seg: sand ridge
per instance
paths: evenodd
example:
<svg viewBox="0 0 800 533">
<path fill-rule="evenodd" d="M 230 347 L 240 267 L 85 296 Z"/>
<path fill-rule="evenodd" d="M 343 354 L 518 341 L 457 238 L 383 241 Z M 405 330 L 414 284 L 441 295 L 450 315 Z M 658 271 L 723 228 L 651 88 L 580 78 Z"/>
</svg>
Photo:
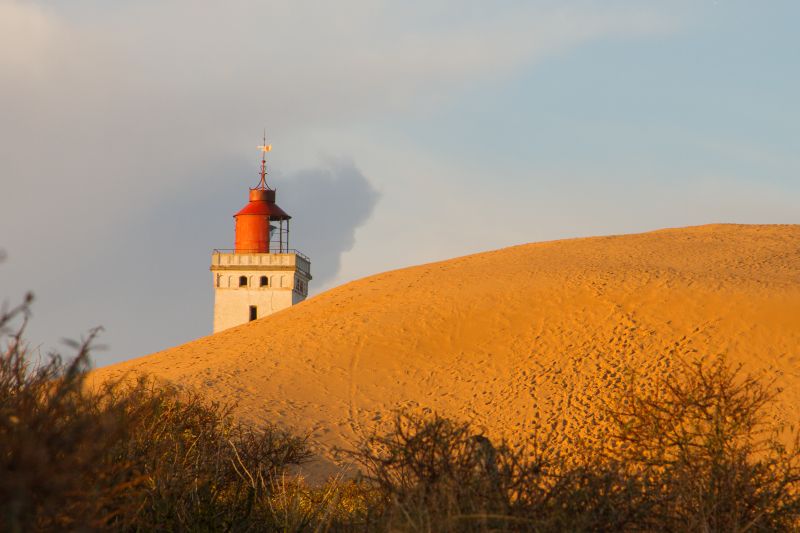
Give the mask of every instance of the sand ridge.
<svg viewBox="0 0 800 533">
<path fill-rule="evenodd" d="M 602 402 L 626 380 L 626 369 L 632 368 L 645 377 L 667 372 L 677 359 L 725 354 L 733 364 L 742 362 L 749 371 L 775 377 L 784 391 L 774 413 L 776 418 L 800 426 L 800 303 L 800 225 L 711 225 L 630 235 L 577 239 L 529 244 L 379 274 L 340 286 L 275 315 L 158 353 L 97 370 L 96 379 L 116 378 L 131 372 L 145 372 L 197 389 L 212 399 L 237 403 L 236 413 L 246 420 L 272 422 L 309 435 L 320 456 L 317 472 L 331 472 L 334 447 L 348 447 L 399 408 L 431 410 L 476 424 L 492 436 L 504 436 L 519 441 L 541 428 L 555 432 L 565 451 L 579 438 L 597 439 L 603 436 Z"/>
</svg>

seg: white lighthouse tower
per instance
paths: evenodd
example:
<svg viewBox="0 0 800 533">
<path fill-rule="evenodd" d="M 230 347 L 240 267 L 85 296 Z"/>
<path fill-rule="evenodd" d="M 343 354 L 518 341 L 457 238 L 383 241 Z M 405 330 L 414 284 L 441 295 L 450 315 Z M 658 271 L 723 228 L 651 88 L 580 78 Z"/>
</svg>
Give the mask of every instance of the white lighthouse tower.
<svg viewBox="0 0 800 533">
<path fill-rule="evenodd" d="M 260 183 L 249 191 L 249 203 L 235 215 L 235 247 L 231 250 L 213 250 L 211 268 L 215 294 L 213 332 L 217 332 L 272 314 L 302 301 L 307 297 L 308 284 L 312 277 L 310 273 L 310 259 L 298 251 L 289 248 L 289 222 L 291 217 L 275 203 L 276 190 L 268 187 L 265 154 L 271 150 L 271 145 L 264 144 L 258 148 L 262 151 Z"/>
</svg>

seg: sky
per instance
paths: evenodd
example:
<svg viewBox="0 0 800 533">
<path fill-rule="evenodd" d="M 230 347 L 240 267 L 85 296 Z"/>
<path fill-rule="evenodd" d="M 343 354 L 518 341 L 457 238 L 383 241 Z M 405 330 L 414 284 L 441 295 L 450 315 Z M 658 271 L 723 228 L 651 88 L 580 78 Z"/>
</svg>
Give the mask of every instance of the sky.
<svg viewBox="0 0 800 533">
<path fill-rule="evenodd" d="M 800 3 L 792 1 L 706 0 L 681 1 L 341 0 L 336 2 L 228 0 L 0 1 L 0 251 L 0 301 L 13 305 L 31 290 L 36 298 L 26 335 L 33 352 L 70 351 L 62 339 L 79 339 L 95 326 L 104 327 L 93 360 L 99 366 L 161 350 L 211 333 L 213 297 L 210 250 L 233 247 L 233 214 L 246 204 L 248 187 L 257 185 L 262 131 L 273 146 L 267 164 L 279 204 L 292 215 L 292 244 L 312 259 L 311 295 L 374 273 L 522 243 L 711 223 L 800 223 L 800 32 Z"/>
</svg>

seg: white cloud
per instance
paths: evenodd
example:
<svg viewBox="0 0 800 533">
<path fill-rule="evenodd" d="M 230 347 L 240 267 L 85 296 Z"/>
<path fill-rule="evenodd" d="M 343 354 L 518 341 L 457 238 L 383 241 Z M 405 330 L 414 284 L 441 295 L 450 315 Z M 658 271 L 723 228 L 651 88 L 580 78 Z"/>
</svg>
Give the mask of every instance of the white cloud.
<svg viewBox="0 0 800 533">
<path fill-rule="evenodd" d="M 673 21 L 646 8 L 566 8 L 550 3 L 515 5 L 453 2 L 370 2 L 254 1 L 206 2 L 175 0 L 159 2 L 53 4 L 51 12 L 28 2 L 2 3 L 4 59 L 24 68 L 0 71 L 0 99 L 11 116 L 0 124 L 3 185 L 19 193 L 23 200 L 3 205 L 6 216 L 17 217 L 27 201 L 49 202 L 38 194 L 41 186 L 66 185 L 52 204 L 76 206 L 123 189 L 129 201 L 97 215 L 114 218 L 159 195 L 191 183 L 193 169 L 220 155 L 234 153 L 249 156 L 254 132 L 266 121 L 275 138 L 298 137 L 322 125 L 341 128 L 391 112 L 424 109 L 469 83 L 497 79 L 541 57 L 596 38 L 661 31 Z M 301 161 L 293 164 L 300 168 L 315 162 Z"/>
</svg>

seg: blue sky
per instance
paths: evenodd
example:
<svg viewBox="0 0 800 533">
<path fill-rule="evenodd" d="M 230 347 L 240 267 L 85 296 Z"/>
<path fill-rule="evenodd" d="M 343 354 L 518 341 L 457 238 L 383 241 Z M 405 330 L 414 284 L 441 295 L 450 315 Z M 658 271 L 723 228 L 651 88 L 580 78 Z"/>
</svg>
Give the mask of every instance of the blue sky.
<svg viewBox="0 0 800 533">
<path fill-rule="evenodd" d="M 316 292 L 371 273 L 526 242 L 719 222 L 800 223 L 800 68 L 799 3 L 778 1 L 610 2 L 345 1 L 233 1 L 43 2 L 0 0 L 0 247 L 8 256 L 0 266 L 0 298 L 13 303 L 28 289 L 38 296 L 28 338 L 43 352 L 102 324 L 107 350 L 95 353 L 98 365 L 142 355 L 210 333 L 212 292 L 208 267 L 210 250 L 232 245 L 232 215 L 246 201 L 246 188 L 255 184 L 261 128 L 274 146 L 269 163 L 280 203 L 295 217 L 294 242 L 312 257 Z"/>
</svg>

